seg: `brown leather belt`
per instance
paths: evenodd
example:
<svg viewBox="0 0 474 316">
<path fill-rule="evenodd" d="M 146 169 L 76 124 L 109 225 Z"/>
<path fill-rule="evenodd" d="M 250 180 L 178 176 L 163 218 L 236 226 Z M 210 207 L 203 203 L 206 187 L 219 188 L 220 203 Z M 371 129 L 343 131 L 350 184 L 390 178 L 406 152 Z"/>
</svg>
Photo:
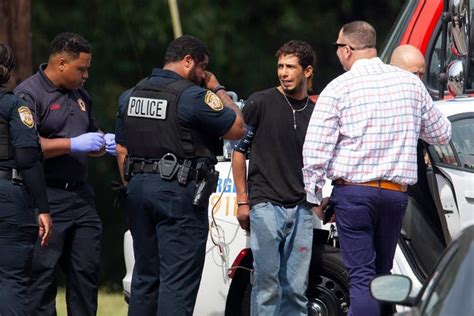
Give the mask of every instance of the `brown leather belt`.
<svg viewBox="0 0 474 316">
<path fill-rule="evenodd" d="M 403 184 L 400 184 L 388 181 L 382 180 L 377 180 L 366 182 L 359 183 L 351 182 L 341 179 L 336 179 L 333 183 L 340 185 L 356 185 L 373 187 L 378 188 L 395 191 L 402 192 L 406 192 L 407 190 L 407 185 Z"/>
</svg>

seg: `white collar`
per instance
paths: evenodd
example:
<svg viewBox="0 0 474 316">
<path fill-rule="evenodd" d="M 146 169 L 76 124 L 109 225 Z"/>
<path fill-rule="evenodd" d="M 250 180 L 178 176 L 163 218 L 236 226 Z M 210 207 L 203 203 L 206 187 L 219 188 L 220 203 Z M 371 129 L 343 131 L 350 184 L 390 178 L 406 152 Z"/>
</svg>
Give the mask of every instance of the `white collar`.
<svg viewBox="0 0 474 316">
<path fill-rule="evenodd" d="M 374 64 L 379 63 L 383 63 L 379 57 L 375 57 L 371 58 L 362 58 L 355 61 L 352 65 L 351 70 L 358 67 L 362 67 L 366 65 Z"/>
</svg>

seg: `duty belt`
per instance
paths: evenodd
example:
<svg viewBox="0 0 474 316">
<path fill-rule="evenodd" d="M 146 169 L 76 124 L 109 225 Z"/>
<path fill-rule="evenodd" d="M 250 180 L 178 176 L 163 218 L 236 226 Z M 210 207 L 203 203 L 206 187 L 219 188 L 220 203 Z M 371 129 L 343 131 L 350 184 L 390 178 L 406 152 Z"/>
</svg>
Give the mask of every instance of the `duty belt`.
<svg viewBox="0 0 474 316">
<path fill-rule="evenodd" d="M 21 185 L 23 183 L 23 179 L 21 177 L 19 173 L 16 169 L 12 169 L 8 170 L 0 170 L 0 178 L 10 180 L 15 184 L 17 184 Z"/>
<path fill-rule="evenodd" d="M 366 182 L 357 183 L 355 182 L 351 182 L 341 179 L 336 179 L 335 181 L 334 179 L 334 184 L 343 185 L 355 185 L 373 187 L 378 188 L 395 191 L 402 192 L 406 192 L 407 190 L 407 185 L 403 184 L 400 184 L 389 181 L 383 180 L 377 180 Z"/>
<path fill-rule="evenodd" d="M 144 173 L 153 173 L 160 174 L 161 178 L 167 180 L 172 180 L 177 179 L 180 184 L 187 184 L 189 181 L 194 180 L 198 181 L 209 176 L 214 169 L 213 165 L 212 167 L 202 162 L 198 162 L 196 165 L 192 160 L 186 159 L 181 163 L 179 163 L 177 157 L 171 153 L 167 153 L 160 159 L 147 159 L 132 157 L 127 157 L 124 167 L 124 172 L 125 180 L 129 181 L 134 175 Z"/>
<path fill-rule="evenodd" d="M 160 174 L 159 163 L 158 165 L 159 160 L 152 162 L 134 162 L 130 164 L 130 170 L 132 175 L 136 174 L 145 173 L 153 173 Z M 189 173 L 187 177 L 189 179 L 194 179 L 196 178 L 198 174 L 198 170 L 194 169 L 196 168 L 189 167 Z M 183 164 L 177 164 L 178 171 L 178 173 L 180 169 L 183 168 Z"/>
<path fill-rule="evenodd" d="M 159 173 L 159 170 L 158 161 L 153 161 L 155 162 L 135 162 L 130 165 L 130 170 L 133 174 L 144 173 Z"/>
<path fill-rule="evenodd" d="M 46 182 L 47 186 L 57 188 L 68 191 L 73 191 L 84 185 L 86 183 L 83 181 L 72 181 L 60 180 L 56 180 L 48 179 L 50 180 L 46 180 Z"/>
</svg>

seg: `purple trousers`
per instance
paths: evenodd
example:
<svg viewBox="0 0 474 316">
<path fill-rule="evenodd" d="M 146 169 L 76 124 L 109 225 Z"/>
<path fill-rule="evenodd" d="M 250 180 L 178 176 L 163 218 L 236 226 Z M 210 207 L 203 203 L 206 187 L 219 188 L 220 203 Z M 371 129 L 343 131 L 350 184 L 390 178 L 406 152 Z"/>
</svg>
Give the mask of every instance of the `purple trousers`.
<svg viewBox="0 0 474 316">
<path fill-rule="evenodd" d="M 333 190 L 331 200 L 335 207 L 337 229 L 344 263 L 349 274 L 350 282 L 350 303 L 349 316 L 376 316 L 380 315 L 378 302 L 371 297 L 369 290 L 369 284 L 372 278 L 377 275 L 390 273 L 392 267 L 394 255 L 407 203 L 407 193 L 357 185 L 336 185 Z"/>
</svg>

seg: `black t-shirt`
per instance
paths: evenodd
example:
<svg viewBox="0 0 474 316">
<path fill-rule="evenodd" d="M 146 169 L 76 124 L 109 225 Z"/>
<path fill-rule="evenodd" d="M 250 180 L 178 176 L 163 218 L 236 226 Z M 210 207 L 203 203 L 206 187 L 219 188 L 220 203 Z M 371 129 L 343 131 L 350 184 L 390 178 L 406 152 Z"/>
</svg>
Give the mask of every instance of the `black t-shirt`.
<svg viewBox="0 0 474 316">
<path fill-rule="evenodd" d="M 251 145 L 248 178 L 248 184 L 251 206 L 263 202 L 269 202 L 287 207 L 292 207 L 306 200 L 302 171 L 303 164 L 302 155 L 302 149 L 309 121 L 315 104 L 309 99 L 297 100 L 287 98 L 293 108 L 291 108 L 284 96 L 276 87 L 267 90 L 256 92 L 248 98 L 243 109 L 243 113 L 246 124 L 255 129 L 255 135 Z M 293 127 L 296 122 L 296 129 Z M 295 112 L 293 117 L 294 108 Z"/>
</svg>

